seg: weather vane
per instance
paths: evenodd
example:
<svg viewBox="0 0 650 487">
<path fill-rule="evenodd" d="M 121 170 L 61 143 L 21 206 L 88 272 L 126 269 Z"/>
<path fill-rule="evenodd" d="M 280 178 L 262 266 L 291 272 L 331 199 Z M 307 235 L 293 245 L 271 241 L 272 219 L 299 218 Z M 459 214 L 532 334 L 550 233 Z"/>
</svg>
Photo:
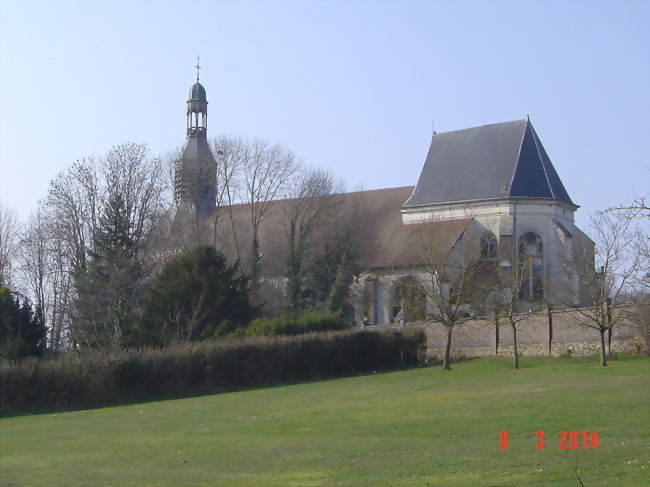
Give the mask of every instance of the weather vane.
<svg viewBox="0 0 650 487">
<path fill-rule="evenodd" d="M 196 67 L 197 73 L 197 82 L 199 82 L 199 78 L 200 62 L 200 56 L 197 56 L 197 63 L 195 67 Z"/>
</svg>

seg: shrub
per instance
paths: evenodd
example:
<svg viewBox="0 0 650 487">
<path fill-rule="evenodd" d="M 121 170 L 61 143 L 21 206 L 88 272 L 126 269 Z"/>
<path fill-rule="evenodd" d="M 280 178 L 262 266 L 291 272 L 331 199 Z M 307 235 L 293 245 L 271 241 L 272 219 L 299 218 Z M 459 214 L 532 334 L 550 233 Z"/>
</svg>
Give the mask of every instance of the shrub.
<svg viewBox="0 0 650 487">
<path fill-rule="evenodd" d="M 311 309 L 307 310 L 293 311 L 274 317 L 264 317 L 258 318 L 252 321 L 245 330 L 245 335 L 252 336 L 264 335 L 268 336 L 279 335 L 296 335 L 305 333 L 342 330 L 348 328 L 347 320 L 338 312 L 333 312 L 326 309 Z"/>
<path fill-rule="evenodd" d="M 162 349 L 145 349 L 89 352 L 85 354 L 72 353 L 57 359 L 28 359 L 18 363 L 0 362 L 0 410 L 14 410 L 79 405 L 101 404 L 113 401 L 192 392 L 205 392 L 217 388 L 254 385 L 346 375 L 417 364 L 418 352 L 426 341 L 422 330 L 386 331 L 354 330 L 295 336 L 273 337 L 264 336 L 234 340 L 229 342 L 211 342 L 189 343 Z"/>
<path fill-rule="evenodd" d="M 131 340 L 131 344 L 136 346 L 149 345 L 164 345 L 180 340 L 198 341 L 207 338 L 222 337 L 235 333 L 257 316 L 259 310 L 250 302 L 250 291 L 247 277 L 239 275 L 236 266 L 228 266 L 223 254 L 211 247 L 198 247 L 168 261 L 152 283 L 149 293 L 145 296 L 141 321 Z"/>
</svg>

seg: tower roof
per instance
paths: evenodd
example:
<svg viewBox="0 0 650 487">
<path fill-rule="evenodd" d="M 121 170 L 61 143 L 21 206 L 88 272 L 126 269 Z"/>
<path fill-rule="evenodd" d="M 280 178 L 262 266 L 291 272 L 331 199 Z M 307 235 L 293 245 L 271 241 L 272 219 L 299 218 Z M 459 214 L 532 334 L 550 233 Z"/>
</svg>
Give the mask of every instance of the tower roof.
<svg viewBox="0 0 650 487">
<path fill-rule="evenodd" d="M 427 157 L 415 190 L 403 207 L 411 207 L 459 201 L 513 198 L 536 198 L 555 200 L 576 206 L 572 202 L 529 120 L 524 119 L 435 134 L 432 138 Z"/>
<path fill-rule="evenodd" d="M 207 103 L 207 98 L 205 88 L 197 81 L 190 89 L 189 95 L 188 102 L 198 102 Z"/>
<path fill-rule="evenodd" d="M 215 160 L 206 137 L 188 137 L 184 146 L 182 149 L 182 155 L 181 159 L 185 165 L 186 164 L 196 163 L 210 166 L 216 164 Z"/>
</svg>

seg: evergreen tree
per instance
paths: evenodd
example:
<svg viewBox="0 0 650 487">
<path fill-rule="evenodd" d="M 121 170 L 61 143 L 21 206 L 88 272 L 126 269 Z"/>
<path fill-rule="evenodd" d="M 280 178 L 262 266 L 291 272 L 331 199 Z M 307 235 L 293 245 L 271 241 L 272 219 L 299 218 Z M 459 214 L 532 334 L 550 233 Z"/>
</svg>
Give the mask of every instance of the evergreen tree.
<svg viewBox="0 0 650 487">
<path fill-rule="evenodd" d="M 336 270 L 335 278 L 332 284 L 327 301 L 328 308 L 332 311 L 342 311 L 348 295 L 348 291 L 353 278 L 348 247 L 346 244 L 341 250 L 339 261 Z"/>
<path fill-rule="evenodd" d="M 46 329 L 40 309 L 35 311 L 25 297 L 22 301 L 6 288 L 0 287 L 0 358 L 15 359 L 30 356 L 41 356 L 45 350 L 46 344 Z"/>
<path fill-rule="evenodd" d="M 239 275 L 235 266 L 228 266 L 223 255 L 212 247 L 199 247 L 191 251 L 170 260 L 156 277 L 144 301 L 142 318 L 138 338 L 138 344 L 154 344 L 163 346 L 175 341 L 191 341 L 219 337 L 242 330 L 258 313 L 258 308 L 251 304 L 251 294 L 248 277 Z"/>
<path fill-rule="evenodd" d="M 295 221 L 289 221 L 288 247 L 287 268 L 286 279 L 287 277 L 286 291 L 287 299 L 289 306 L 292 310 L 297 310 L 303 308 L 303 302 L 301 294 L 303 285 L 302 280 L 302 262 L 305 251 L 305 244 L 304 239 L 301 239 L 297 229 L 297 225 Z"/>
<path fill-rule="evenodd" d="M 326 307 L 332 311 L 341 311 L 348 296 L 349 287 L 355 274 L 359 272 L 356 256 L 352 239 L 348 233 L 335 236 L 331 244 L 326 245 L 325 250 L 311 262 L 305 272 L 303 295 L 304 306 L 308 308 Z"/>
<path fill-rule="evenodd" d="M 117 194 L 109 199 L 100 218 L 98 227 L 93 236 L 93 249 L 85 272 L 78 275 L 76 280 L 78 293 L 76 319 L 76 341 L 89 347 L 122 346 L 130 344 L 130 336 L 137 317 L 137 313 L 142 291 L 143 272 L 137 245 L 130 232 L 130 227 L 126 206 L 121 195 Z"/>
</svg>

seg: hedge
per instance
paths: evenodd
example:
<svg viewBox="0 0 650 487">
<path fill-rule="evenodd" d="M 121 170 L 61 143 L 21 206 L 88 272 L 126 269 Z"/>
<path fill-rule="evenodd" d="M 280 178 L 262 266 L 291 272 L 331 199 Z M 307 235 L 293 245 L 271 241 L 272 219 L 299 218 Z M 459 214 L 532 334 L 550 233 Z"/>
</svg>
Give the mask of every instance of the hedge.
<svg viewBox="0 0 650 487">
<path fill-rule="evenodd" d="M 267 336 L 282 335 L 295 335 L 312 332 L 318 332 L 342 330 L 349 328 L 348 320 L 338 312 L 333 312 L 326 309 L 307 309 L 309 310 L 291 311 L 281 315 L 273 317 L 261 317 L 254 320 L 246 327 L 245 334 L 248 336 L 254 336 L 263 335 Z"/>
<path fill-rule="evenodd" d="M 425 337 L 422 331 L 415 330 L 395 331 L 357 330 L 283 337 L 256 337 L 227 342 L 204 342 L 178 345 L 163 349 L 150 349 L 126 350 L 85 354 L 69 353 L 58 359 L 29 359 L 16 363 L 0 362 L 0 412 L 59 407 L 84 406 L 186 393 L 199 393 L 240 386 L 248 386 L 332 377 L 414 365 L 422 358 Z"/>
</svg>

